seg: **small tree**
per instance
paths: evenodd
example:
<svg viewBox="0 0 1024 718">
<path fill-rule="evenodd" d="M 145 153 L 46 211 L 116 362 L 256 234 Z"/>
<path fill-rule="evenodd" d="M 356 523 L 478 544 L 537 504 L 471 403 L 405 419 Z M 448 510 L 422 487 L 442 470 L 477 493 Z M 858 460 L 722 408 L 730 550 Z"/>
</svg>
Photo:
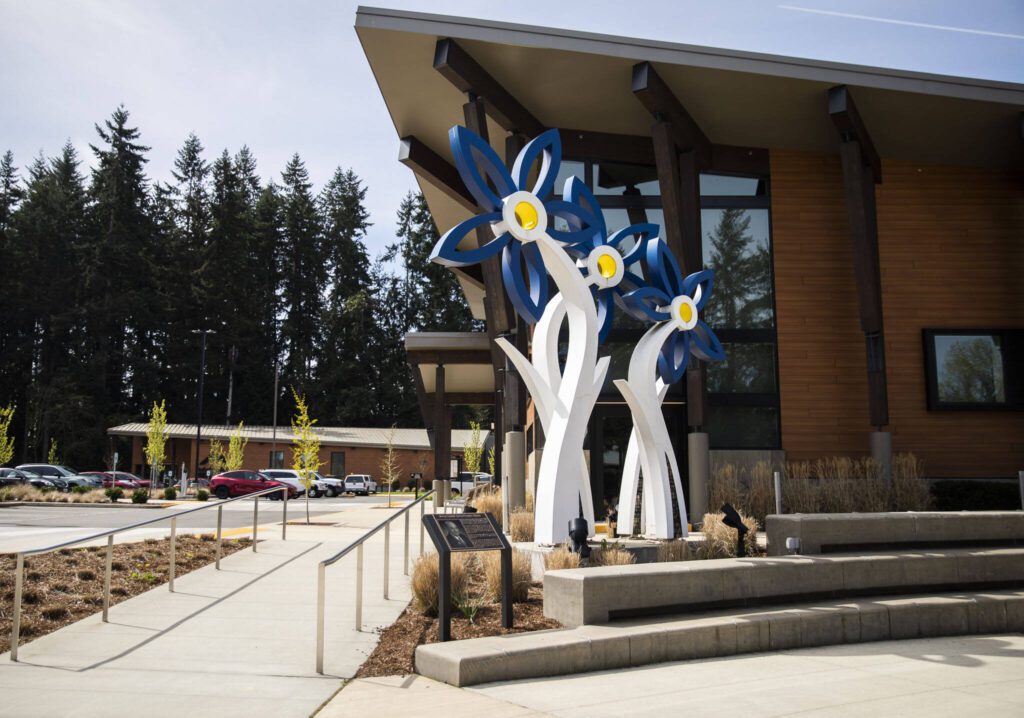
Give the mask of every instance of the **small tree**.
<svg viewBox="0 0 1024 718">
<path fill-rule="evenodd" d="M 392 507 L 392 494 L 393 486 L 400 476 L 400 466 L 397 455 L 394 448 L 394 438 L 396 425 L 392 425 L 388 437 L 386 445 L 386 449 L 381 461 L 380 468 L 382 478 L 387 481 L 388 493 L 388 507 Z"/>
<path fill-rule="evenodd" d="M 211 439 L 209 443 L 208 459 L 208 463 L 212 476 L 227 470 L 227 455 L 221 441 L 216 439 Z"/>
<path fill-rule="evenodd" d="M 483 452 L 481 443 L 480 426 L 479 422 L 474 421 L 470 421 L 471 436 L 469 441 L 465 444 L 463 458 L 465 467 L 468 472 L 474 474 L 480 471 L 481 460 L 483 456 Z"/>
<path fill-rule="evenodd" d="M 300 480 L 305 489 L 306 522 L 310 524 L 309 509 L 309 494 L 313 484 L 313 475 L 321 466 L 319 459 L 320 439 L 313 427 L 317 421 L 309 417 L 308 407 L 304 396 L 300 396 L 292 387 L 292 392 L 297 412 L 292 416 L 293 449 L 293 469 L 300 474 Z"/>
<path fill-rule="evenodd" d="M 62 464 L 59 455 L 58 443 L 55 438 L 51 438 L 48 454 L 47 463 L 54 465 Z"/>
<path fill-rule="evenodd" d="M 236 430 L 231 434 L 227 451 L 226 460 L 226 470 L 231 471 L 241 469 L 244 463 L 244 451 L 247 444 L 248 440 L 242 436 L 244 422 L 240 422 Z"/>
<path fill-rule="evenodd" d="M 493 444 L 488 450 L 487 459 L 489 468 L 489 472 L 493 478 L 495 471 L 495 449 Z"/>
<path fill-rule="evenodd" d="M 8 435 L 9 429 L 12 422 L 15 411 L 14 405 L 9 405 L 0 409 L 0 465 L 6 464 L 12 460 L 14 453 L 14 438 Z"/>
<path fill-rule="evenodd" d="M 162 466 L 165 459 L 167 415 L 164 400 L 160 404 L 154 403 L 150 413 L 147 428 L 147 441 L 144 452 L 151 469 L 150 496 L 157 477 L 158 466 Z"/>
</svg>

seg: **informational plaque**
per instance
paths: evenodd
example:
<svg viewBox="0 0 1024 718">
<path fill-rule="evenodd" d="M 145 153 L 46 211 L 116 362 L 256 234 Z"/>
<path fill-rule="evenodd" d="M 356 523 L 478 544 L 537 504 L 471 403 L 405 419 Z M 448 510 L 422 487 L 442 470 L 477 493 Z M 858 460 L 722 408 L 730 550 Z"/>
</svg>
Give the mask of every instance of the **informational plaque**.
<svg viewBox="0 0 1024 718">
<path fill-rule="evenodd" d="M 491 521 L 488 514 L 480 513 L 463 513 L 465 514 L 442 515 L 436 516 L 438 527 L 450 551 L 467 551 L 500 550 L 505 548 L 506 544 L 503 540 L 503 535 Z"/>
<path fill-rule="evenodd" d="M 501 550 L 502 586 L 501 596 L 502 610 L 502 625 L 506 628 L 513 628 L 512 597 L 512 548 L 494 516 L 489 513 L 463 513 L 459 514 L 428 514 L 423 517 L 423 523 L 439 555 L 439 598 L 438 609 L 440 642 L 450 640 L 451 605 L 451 553 L 456 552 Z"/>
</svg>

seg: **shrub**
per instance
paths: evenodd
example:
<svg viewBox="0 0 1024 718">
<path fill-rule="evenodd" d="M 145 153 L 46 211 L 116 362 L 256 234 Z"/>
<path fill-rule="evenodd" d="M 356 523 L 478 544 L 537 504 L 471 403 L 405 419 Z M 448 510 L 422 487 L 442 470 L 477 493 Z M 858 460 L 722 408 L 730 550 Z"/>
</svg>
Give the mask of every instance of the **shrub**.
<svg viewBox="0 0 1024 718">
<path fill-rule="evenodd" d="M 491 513 L 500 520 L 503 512 L 502 495 L 500 491 L 494 491 L 480 492 L 473 497 L 472 502 L 473 506 L 481 513 Z"/>
<path fill-rule="evenodd" d="M 515 548 L 512 552 L 512 602 L 524 602 L 528 600 L 530 587 L 532 583 L 531 560 L 530 555 Z M 501 598 L 501 552 L 488 552 L 482 553 L 482 558 L 486 590 L 486 594 L 492 601 L 499 602 Z"/>
<path fill-rule="evenodd" d="M 684 539 L 662 541 L 658 546 L 657 555 L 657 562 L 674 562 L 691 560 L 690 559 L 688 542 Z"/>
<path fill-rule="evenodd" d="M 116 560 L 112 560 L 111 565 L 111 571 L 120 571 L 126 568 L 125 564 L 121 561 Z"/>
<path fill-rule="evenodd" d="M 930 509 L 932 505 L 932 495 L 928 482 L 921 477 L 922 471 L 922 464 L 913 453 L 900 453 L 893 456 L 892 476 L 893 508 L 899 511 L 922 511 Z M 1019 508 L 1018 505 L 1010 508 Z"/>
<path fill-rule="evenodd" d="M 205 542 L 211 542 L 215 540 L 216 536 L 212 533 L 203 533 L 198 536 L 198 540 Z"/>
<path fill-rule="evenodd" d="M 144 488 L 137 488 L 132 492 L 131 501 L 134 504 L 144 504 L 148 502 L 149 497 L 148 490 Z"/>
<path fill-rule="evenodd" d="M 705 538 L 704 543 L 698 549 L 698 557 L 705 559 L 729 558 L 736 556 L 737 534 L 736 530 L 728 526 L 723 522 L 724 514 L 705 514 L 703 518 L 702 530 Z M 757 539 L 757 525 L 753 518 L 740 513 L 741 518 L 748 531 L 745 538 L 745 546 L 747 555 L 753 555 L 758 552 Z"/>
<path fill-rule="evenodd" d="M 173 487 L 166 487 L 163 491 L 163 498 L 166 500 L 172 500 L 176 499 L 177 493 L 177 489 Z"/>
<path fill-rule="evenodd" d="M 82 569 L 77 572 L 77 576 L 80 580 L 87 581 L 94 580 L 96 576 L 95 572 L 89 569 Z"/>
<path fill-rule="evenodd" d="M 39 580 L 43 578 L 43 573 L 36 571 L 28 571 L 25 576 L 27 580 L 35 581 Z"/>
<path fill-rule="evenodd" d="M 601 548 L 594 552 L 591 561 L 592 565 L 597 566 L 627 565 L 635 563 L 635 558 L 632 553 L 616 544 L 607 545 L 607 542 L 602 542 Z"/>
<path fill-rule="evenodd" d="M 104 493 L 112 502 L 115 502 L 124 496 L 124 492 L 122 488 L 116 486 L 112 486 L 114 487 L 107 488 Z"/>
<path fill-rule="evenodd" d="M 41 599 L 41 596 L 39 592 L 33 589 L 29 589 L 23 588 L 22 595 L 22 600 L 24 604 L 31 605 L 39 603 Z"/>
<path fill-rule="evenodd" d="M 204 502 L 208 500 L 210 495 L 208 490 L 204 489 L 197 489 L 196 496 L 196 501 Z"/>
<path fill-rule="evenodd" d="M 962 511 L 1019 510 L 1021 501 L 1017 482 L 1004 482 L 976 479 L 935 481 L 930 490 L 934 496 L 935 509 L 939 511 Z"/>
<path fill-rule="evenodd" d="M 513 542 L 532 542 L 534 539 L 534 523 L 535 519 L 533 511 L 515 511 L 510 514 L 510 534 Z"/>
<path fill-rule="evenodd" d="M 439 570 L 439 558 L 436 552 L 419 557 L 414 564 L 411 579 L 411 587 L 413 595 L 414 609 L 428 616 L 436 616 L 438 608 Z M 463 600 L 468 593 L 469 579 L 469 562 L 465 554 L 456 553 L 451 556 L 451 593 L 454 608 L 458 608 L 458 601 Z"/>
<path fill-rule="evenodd" d="M 545 556 L 545 570 L 556 570 L 578 568 L 580 567 L 580 555 L 563 546 L 559 546 Z"/>
<path fill-rule="evenodd" d="M 157 577 L 153 572 L 149 571 L 142 572 L 138 571 L 132 571 L 129 575 L 129 579 L 143 582 L 149 584 L 155 583 L 157 581 Z"/>
<path fill-rule="evenodd" d="M 49 604 L 42 607 L 40 610 L 41 615 L 47 620 L 56 621 L 65 618 L 69 615 L 69 610 L 64 606 L 57 604 Z"/>
<path fill-rule="evenodd" d="M 92 491 L 92 487 L 88 486 L 75 486 L 71 489 L 73 494 L 85 494 Z"/>
</svg>

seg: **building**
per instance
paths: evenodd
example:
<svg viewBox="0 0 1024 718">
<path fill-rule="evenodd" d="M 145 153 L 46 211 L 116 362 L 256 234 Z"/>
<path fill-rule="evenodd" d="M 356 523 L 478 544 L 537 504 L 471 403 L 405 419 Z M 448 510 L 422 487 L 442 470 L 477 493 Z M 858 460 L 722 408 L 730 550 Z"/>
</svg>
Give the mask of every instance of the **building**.
<svg viewBox="0 0 1024 718">
<path fill-rule="evenodd" d="M 390 444 L 396 454 L 401 485 L 406 487 L 413 474 L 420 473 L 424 482 L 431 482 L 434 477 L 434 454 L 425 429 L 384 428 L 313 427 L 321 440 L 320 455 L 321 473 L 341 478 L 348 474 L 368 474 L 381 481 L 381 465 Z M 251 426 L 244 426 L 241 433 L 247 441 L 244 452 L 244 468 L 253 469 L 290 467 L 293 436 L 290 427 Z M 188 424 L 168 424 L 166 431 L 167 440 L 164 472 L 171 471 L 178 478 L 183 464 L 190 476 L 194 476 L 197 426 Z M 130 423 L 108 429 L 108 435 L 117 443 L 130 442 L 130 462 L 119 461 L 119 467 L 130 466 L 133 473 L 145 477 L 148 470 L 144 453 L 147 430 L 146 423 Z M 225 447 L 237 427 L 203 425 L 199 445 L 199 470 L 204 476 L 208 468 L 209 440 L 219 440 Z M 472 439 L 470 430 L 453 430 L 451 434 L 450 463 L 445 475 L 462 469 L 462 457 L 466 443 Z M 480 441 L 485 453 L 491 444 L 490 431 L 480 430 Z M 482 470 L 487 470 L 485 457 Z"/>
<path fill-rule="evenodd" d="M 643 220 L 657 223 L 687 273 L 712 265 L 718 281 L 708 318 L 725 345 L 728 361 L 705 368 L 695 363 L 665 404 L 680 465 L 705 476 L 712 460 L 803 460 L 834 455 L 890 457 L 892 452 L 915 452 L 932 477 L 1009 477 L 1024 466 L 1024 158 L 1022 85 L 615 37 L 557 29 L 360 7 L 355 27 L 394 124 L 401 161 L 414 171 L 441 232 L 478 211 L 452 164 L 446 133 L 454 124 L 470 127 L 504 156 L 513 159 L 526 140 L 551 127 L 560 129 L 564 176 L 575 172 L 597 193 L 610 230 Z M 447 429 L 450 376 L 460 376 L 458 392 L 474 402 L 490 396 L 509 471 L 528 471 L 543 443 L 520 382 L 491 341 L 501 334 L 525 348 L 530 333 L 509 308 L 494 265 L 455 270 L 473 314 L 487 322 L 487 337 L 414 336 L 408 341 L 428 427 Z M 589 426 L 589 463 L 594 497 L 614 498 L 631 419 L 620 397 L 608 385 Z M 640 327 L 623 321 L 603 349 L 613 357 L 612 377 L 623 370 Z"/>
</svg>

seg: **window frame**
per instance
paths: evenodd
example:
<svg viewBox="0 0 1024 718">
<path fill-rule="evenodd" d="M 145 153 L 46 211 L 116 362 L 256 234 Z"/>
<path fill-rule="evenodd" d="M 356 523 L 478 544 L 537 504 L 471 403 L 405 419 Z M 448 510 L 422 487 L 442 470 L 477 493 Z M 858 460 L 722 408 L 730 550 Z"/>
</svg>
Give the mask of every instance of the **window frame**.
<svg viewBox="0 0 1024 718">
<path fill-rule="evenodd" d="M 1019 367 L 1024 365 L 1024 329 L 980 327 L 968 328 L 939 328 L 931 327 L 922 330 L 927 411 L 1024 411 L 1024 378 Z M 935 339 L 940 336 L 998 336 L 1003 369 L 1004 402 L 954 402 L 944 401 L 939 398 L 937 357 Z"/>
</svg>

